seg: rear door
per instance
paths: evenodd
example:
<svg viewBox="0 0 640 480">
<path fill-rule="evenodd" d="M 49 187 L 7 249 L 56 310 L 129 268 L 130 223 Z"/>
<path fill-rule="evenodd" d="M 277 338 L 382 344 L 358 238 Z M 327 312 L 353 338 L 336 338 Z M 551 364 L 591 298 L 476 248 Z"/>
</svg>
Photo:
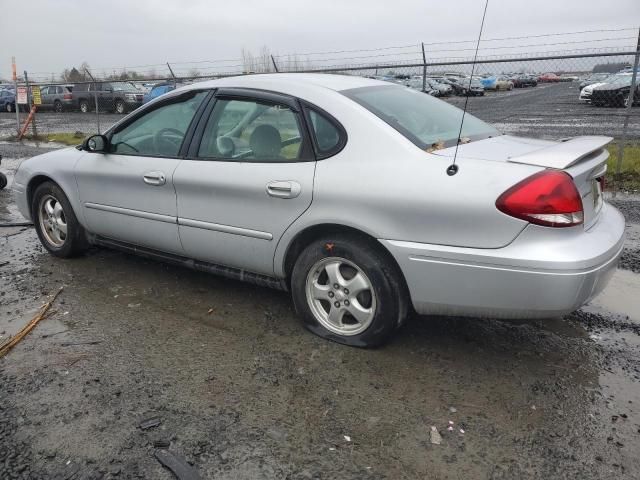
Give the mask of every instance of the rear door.
<svg viewBox="0 0 640 480">
<path fill-rule="evenodd" d="M 181 162 L 173 177 L 178 199 L 178 222 L 181 241 L 187 255 L 195 259 L 269 275 L 273 275 L 273 258 L 278 241 L 286 229 L 311 205 L 315 164 L 315 159 L 299 103 L 295 99 L 277 94 L 241 89 L 222 89 L 217 92 L 215 100 L 208 108 L 189 150 L 189 157 Z"/>
</svg>

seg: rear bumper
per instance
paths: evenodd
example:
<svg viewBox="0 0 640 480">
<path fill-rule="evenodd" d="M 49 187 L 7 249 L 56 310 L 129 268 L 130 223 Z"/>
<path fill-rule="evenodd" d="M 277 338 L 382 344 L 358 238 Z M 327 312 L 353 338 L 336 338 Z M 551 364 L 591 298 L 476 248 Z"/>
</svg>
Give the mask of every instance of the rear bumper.
<svg viewBox="0 0 640 480">
<path fill-rule="evenodd" d="M 421 314 L 459 315 L 504 318 L 547 318 L 565 314 L 577 309 L 603 290 L 615 270 L 623 247 L 625 222 L 621 214 L 613 207 L 606 204 L 596 225 L 585 231 L 581 226 L 570 229 L 554 229 L 530 225 L 508 246 L 498 249 L 475 249 L 423 244 L 401 241 L 381 240 L 398 262 L 407 282 L 414 309 Z"/>
</svg>

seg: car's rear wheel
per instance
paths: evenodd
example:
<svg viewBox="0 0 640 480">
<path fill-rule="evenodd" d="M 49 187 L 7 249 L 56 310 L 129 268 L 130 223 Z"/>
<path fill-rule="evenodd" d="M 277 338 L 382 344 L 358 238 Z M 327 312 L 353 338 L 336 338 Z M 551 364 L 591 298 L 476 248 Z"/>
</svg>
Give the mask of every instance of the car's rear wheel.
<svg viewBox="0 0 640 480">
<path fill-rule="evenodd" d="M 126 110 L 124 102 L 121 100 L 117 100 L 115 103 L 114 108 L 115 112 L 119 114 L 124 114 Z"/>
<path fill-rule="evenodd" d="M 88 246 L 85 231 L 78 221 L 66 196 L 60 187 L 52 182 L 45 182 L 37 187 L 33 195 L 31 207 L 32 216 L 39 239 L 45 248 L 52 254 L 59 257 L 71 257 L 79 254 L 86 250 Z"/>
<path fill-rule="evenodd" d="M 4 189 L 7 186 L 8 180 L 6 176 L 4 174 L 0 173 L 0 190 Z"/>
<path fill-rule="evenodd" d="M 61 102 L 57 100 L 54 103 L 54 111 L 58 113 L 62 113 L 63 111 L 63 106 Z"/>
<path fill-rule="evenodd" d="M 79 104 L 79 106 L 80 112 L 84 113 L 88 113 L 90 110 L 90 106 L 88 101 L 86 100 L 81 100 Z"/>
<path fill-rule="evenodd" d="M 407 315 L 408 297 L 397 266 L 383 254 L 377 245 L 354 236 L 341 234 L 315 241 L 305 248 L 296 261 L 291 278 L 291 288 L 296 309 L 308 329 L 321 337 L 351 346 L 370 347 L 381 345 L 390 339 Z"/>
<path fill-rule="evenodd" d="M 7 112 L 13 112 L 15 107 L 10 103 L 7 103 L 5 108 Z"/>
</svg>

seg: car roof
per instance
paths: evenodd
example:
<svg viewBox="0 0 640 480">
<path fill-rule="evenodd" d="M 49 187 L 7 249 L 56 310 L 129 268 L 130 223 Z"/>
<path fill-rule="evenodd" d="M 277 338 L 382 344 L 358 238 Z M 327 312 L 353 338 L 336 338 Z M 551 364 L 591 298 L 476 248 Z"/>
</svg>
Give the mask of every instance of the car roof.
<svg viewBox="0 0 640 480">
<path fill-rule="evenodd" d="M 286 93 L 291 87 L 302 88 L 307 88 L 311 90 L 322 89 L 341 91 L 359 87 L 389 85 L 389 82 L 382 81 L 355 76 L 327 74 L 299 73 L 276 73 L 274 74 L 256 74 L 231 77 L 194 83 L 184 87 L 180 90 L 207 88 L 230 87 L 264 89 Z"/>
</svg>

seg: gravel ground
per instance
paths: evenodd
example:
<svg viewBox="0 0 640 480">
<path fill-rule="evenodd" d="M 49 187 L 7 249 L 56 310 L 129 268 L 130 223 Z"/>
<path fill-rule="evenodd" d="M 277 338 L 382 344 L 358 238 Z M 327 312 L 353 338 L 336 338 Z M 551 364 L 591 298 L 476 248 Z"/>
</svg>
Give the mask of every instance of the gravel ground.
<svg viewBox="0 0 640 480">
<path fill-rule="evenodd" d="M 487 92 L 484 97 L 470 97 L 467 110 L 480 118 L 493 124 L 505 133 L 551 139 L 580 135 L 598 134 L 619 137 L 622 130 L 624 108 L 598 108 L 578 101 L 579 92 L 577 83 L 561 83 L 559 84 L 542 84 L 534 88 L 515 89 L 509 92 Z M 95 113 L 84 114 L 77 112 L 67 112 L 60 114 L 49 112 L 38 113 L 38 130 L 41 134 L 79 131 L 87 134 L 96 132 L 98 127 Z M 15 134 L 16 124 L 15 113 L 0 112 L 0 139 Z M 640 140 L 640 108 L 634 108 L 629 125 L 629 139 Z M 101 130 L 105 131 L 107 127 L 121 119 L 122 115 L 100 113 Z M 445 100 L 460 107 L 464 104 L 464 97 L 452 97 Z"/>
<path fill-rule="evenodd" d="M 79 259 L 60 260 L 45 253 L 31 227 L 0 227 L 0 342 L 20 329 L 55 291 L 64 286 L 53 313 L 0 362 L 0 478 L 26 479 L 173 478 L 153 457 L 155 448 L 164 448 L 189 460 L 205 479 L 384 479 L 444 478 L 512 479 L 517 478 L 640 479 L 637 453 L 640 449 L 640 276 L 632 272 L 639 265 L 640 230 L 638 200 L 628 198 L 615 202 L 628 219 L 627 258 L 605 292 L 588 306 L 564 318 L 527 322 L 510 322 L 482 319 L 413 317 L 391 345 L 377 350 L 354 349 L 323 341 L 306 332 L 295 317 L 287 294 L 158 263 L 104 249 L 95 249 Z M 15 169 L 18 158 L 40 152 L 29 147 L 0 145 L 0 154 L 13 157 L 3 164 L 3 172 Z M 0 191 L 0 224 L 19 219 L 10 191 Z M 430 443 L 430 426 L 436 426 L 443 437 L 441 445 Z M 141 421 L 158 417 L 159 425 L 142 430 Z"/>
</svg>

